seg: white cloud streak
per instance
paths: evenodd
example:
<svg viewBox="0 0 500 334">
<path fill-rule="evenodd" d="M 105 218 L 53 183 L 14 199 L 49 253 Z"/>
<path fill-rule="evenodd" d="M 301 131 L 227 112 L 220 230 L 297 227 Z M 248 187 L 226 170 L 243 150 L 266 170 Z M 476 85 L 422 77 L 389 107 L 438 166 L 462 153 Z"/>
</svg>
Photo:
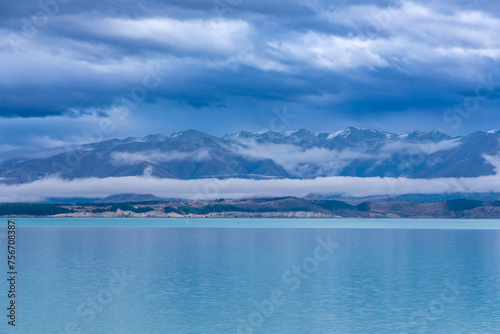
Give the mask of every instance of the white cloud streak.
<svg viewBox="0 0 500 334">
<path fill-rule="evenodd" d="M 454 139 L 450 140 L 445 140 L 435 143 L 436 142 L 420 143 L 417 144 L 413 143 L 408 143 L 400 141 L 395 141 L 387 144 L 382 147 L 380 151 L 393 153 L 396 152 L 405 152 L 419 153 L 432 154 L 438 152 L 438 151 L 449 150 L 459 146 L 461 144 L 460 140 Z"/>
<path fill-rule="evenodd" d="M 208 150 L 204 150 L 189 152 L 172 151 L 168 152 L 164 152 L 157 150 L 151 150 L 153 151 L 137 152 L 113 152 L 111 157 L 116 165 L 131 165 L 142 162 L 147 162 L 155 164 L 157 163 L 164 162 L 179 160 L 201 161 L 209 158 L 210 154 Z"/>
<path fill-rule="evenodd" d="M 207 20 L 194 19 L 188 20 L 179 20 L 163 17 L 154 17 L 156 18 L 136 19 L 110 18 L 100 19 L 90 23 L 86 28 L 100 35 L 106 35 L 115 37 L 148 40 L 155 42 L 161 45 L 167 45 L 188 51 L 200 51 L 220 53 L 226 54 L 236 52 L 246 42 L 251 30 L 250 26 L 246 21 L 228 20 L 219 20 L 215 19 Z"/>
<path fill-rule="evenodd" d="M 487 162 L 493 166 L 496 174 L 500 175 L 500 155 L 497 155 L 499 154 L 493 156 L 484 154 L 483 157 L 486 161 Z"/>
</svg>

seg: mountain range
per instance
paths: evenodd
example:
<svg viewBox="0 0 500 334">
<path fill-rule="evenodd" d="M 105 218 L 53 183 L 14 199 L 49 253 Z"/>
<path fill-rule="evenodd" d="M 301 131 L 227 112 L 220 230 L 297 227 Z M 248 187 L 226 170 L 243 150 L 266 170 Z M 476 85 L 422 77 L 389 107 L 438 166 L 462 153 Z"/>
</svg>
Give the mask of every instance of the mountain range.
<svg viewBox="0 0 500 334">
<path fill-rule="evenodd" d="M 299 179 L 331 176 L 435 178 L 442 177 L 474 177 L 495 174 L 500 166 L 500 130 L 478 131 L 465 136 L 453 137 L 436 130 L 429 132 L 416 131 L 400 134 L 350 127 L 341 131 L 317 133 L 302 129 L 297 131 L 281 132 L 264 131 L 254 132 L 241 131 L 219 137 L 194 130 L 189 130 L 167 135 L 156 134 L 143 137 L 131 137 L 123 139 L 114 139 L 83 145 L 76 149 L 35 159 L 10 159 L 0 163 L 0 182 L 6 184 L 24 183 L 55 175 L 68 179 L 94 177 L 98 178 L 149 175 L 162 178 L 189 179 L 212 178 L 251 178 L 255 179 L 286 178 Z"/>
</svg>

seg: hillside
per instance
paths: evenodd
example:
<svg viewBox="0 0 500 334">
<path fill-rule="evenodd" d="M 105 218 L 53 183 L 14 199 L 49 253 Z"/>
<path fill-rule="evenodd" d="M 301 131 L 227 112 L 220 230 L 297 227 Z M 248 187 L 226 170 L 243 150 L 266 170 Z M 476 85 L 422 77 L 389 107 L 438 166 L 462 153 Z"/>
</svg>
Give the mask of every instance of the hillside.
<svg viewBox="0 0 500 334">
<path fill-rule="evenodd" d="M 198 201 L 158 201 L 111 203 L 52 204 L 0 204 L 0 217 L 50 217 L 54 218 L 69 217 L 100 217 L 104 218 L 121 217 L 133 217 L 140 218 L 153 217 L 176 218 L 188 217 L 192 218 L 203 217 L 227 217 L 242 218 L 246 217 L 257 218 L 267 217 L 298 218 L 411 218 L 500 218 L 500 201 L 483 201 L 468 199 L 455 199 L 444 202 L 424 203 L 396 202 L 372 203 L 364 202 L 354 205 L 339 200 L 309 200 L 292 197 L 282 197 L 278 198 L 260 198 L 236 200 Z"/>
</svg>

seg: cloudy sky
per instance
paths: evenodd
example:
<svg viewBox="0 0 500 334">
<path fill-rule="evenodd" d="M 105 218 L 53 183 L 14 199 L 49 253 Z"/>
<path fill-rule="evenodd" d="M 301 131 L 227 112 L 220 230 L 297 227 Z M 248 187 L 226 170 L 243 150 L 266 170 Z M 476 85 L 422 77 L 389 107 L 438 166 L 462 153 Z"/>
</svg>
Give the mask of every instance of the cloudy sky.
<svg viewBox="0 0 500 334">
<path fill-rule="evenodd" d="M 341 1 L 183 0 L 157 1 L 102 0 L 95 1 L 41 0 L 43 1 L 0 2 L 0 153 L 5 158 L 19 150 L 37 150 L 110 138 L 174 132 L 192 128 L 218 135 L 240 130 L 292 130 L 301 128 L 330 132 L 352 126 L 397 132 L 438 129 L 453 136 L 499 127 L 500 57 L 500 2 L 491 0 L 377 1 Z"/>
</svg>

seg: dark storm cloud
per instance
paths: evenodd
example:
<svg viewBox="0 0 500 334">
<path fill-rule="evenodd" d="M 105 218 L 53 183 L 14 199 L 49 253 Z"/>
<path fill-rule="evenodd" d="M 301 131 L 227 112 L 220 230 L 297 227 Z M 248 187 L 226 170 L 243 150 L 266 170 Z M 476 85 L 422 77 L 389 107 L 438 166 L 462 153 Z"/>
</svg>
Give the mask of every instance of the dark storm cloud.
<svg viewBox="0 0 500 334">
<path fill-rule="evenodd" d="M 89 110 L 98 117 L 143 80 L 147 67 L 156 66 L 170 70 L 160 86 L 149 92 L 140 110 L 142 118 L 149 113 L 148 106 L 170 108 L 164 118 L 188 117 L 186 110 L 203 110 L 208 120 L 222 106 L 234 115 L 253 112 L 256 119 L 264 119 L 277 102 L 295 107 L 299 117 L 321 119 L 314 128 L 321 130 L 325 123 L 358 117 L 358 126 L 363 126 L 363 119 L 391 117 L 414 110 L 433 115 L 434 127 L 443 127 L 443 112 L 475 94 L 477 87 L 491 74 L 493 82 L 499 81 L 500 42 L 497 37 L 500 26 L 500 5 L 492 1 L 401 1 L 249 1 L 243 0 L 175 1 L 69 1 L 43 0 L 39 2 L 0 3 L 0 117 L 45 117 L 50 116 L 79 117 Z M 478 106 L 483 112 L 470 124 L 487 126 L 491 123 L 485 115 L 491 115 L 492 101 L 498 98 L 499 83 Z M 203 114 L 198 113 L 191 127 L 196 128 L 205 122 Z M 423 122 L 414 126 L 431 126 Z M 398 125 L 388 130 L 398 131 Z M 465 125 L 460 131 L 470 131 Z"/>
</svg>

